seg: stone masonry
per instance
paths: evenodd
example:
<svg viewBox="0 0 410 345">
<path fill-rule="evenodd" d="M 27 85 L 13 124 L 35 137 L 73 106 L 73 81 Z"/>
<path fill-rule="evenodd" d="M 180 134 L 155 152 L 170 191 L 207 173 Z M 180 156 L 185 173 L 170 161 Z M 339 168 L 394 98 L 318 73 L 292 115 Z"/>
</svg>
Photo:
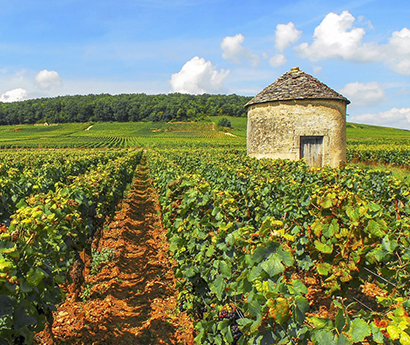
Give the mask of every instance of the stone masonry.
<svg viewBox="0 0 410 345">
<path fill-rule="evenodd" d="M 246 105 L 248 112 L 247 147 L 248 155 L 259 158 L 276 158 L 296 160 L 300 159 L 302 151 L 301 144 L 304 138 L 319 138 L 321 144 L 314 149 L 320 156 L 320 164 L 335 167 L 345 164 L 346 156 L 346 106 L 350 101 L 311 76 L 301 71 L 297 68 L 293 68 L 290 72 L 286 73 L 256 96 Z M 307 159 L 309 165 L 313 164 Z"/>
</svg>

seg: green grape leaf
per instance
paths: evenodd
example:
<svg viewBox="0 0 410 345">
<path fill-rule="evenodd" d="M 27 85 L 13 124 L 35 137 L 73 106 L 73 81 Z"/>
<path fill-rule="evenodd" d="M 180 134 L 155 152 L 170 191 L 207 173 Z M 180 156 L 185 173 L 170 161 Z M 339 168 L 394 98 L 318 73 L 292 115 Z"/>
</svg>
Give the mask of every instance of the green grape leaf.
<svg viewBox="0 0 410 345">
<path fill-rule="evenodd" d="M 375 220 L 371 219 L 365 229 L 366 231 L 375 236 L 379 238 L 385 236 L 387 229 L 387 225 L 385 221 L 381 219 Z"/>
<path fill-rule="evenodd" d="M 410 337 L 407 333 L 403 331 L 400 336 L 400 343 L 403 345 L 410 345 Z"/>
<path fill-rule="evenodd" d="M 212 291 L 217 294 L 218 299 L 221 299 L 223 292 L 226 286 L 226 284 L 222 275 L 217 275 L 216 279 L 210 284 L 211 291 Z"/>
<path fill-rule="evenodd" d="M 294 265 L 294 259 L 291 253 L 292 252 L 285 250 L 283 247 L 278 250 L 278 256 L 285 266 L 290 267 Z"/>
<path fill-rule="evenodd" d="M 226 261 L 220 261 L 219 266 L 220 272 L 221 272 L 223 276 L 228 278 L 232 276 L 231 268 L 230 264 L 225 262 Z"/>
<path fill-rule="evenodd" d="M 327 276 L 331 270 L 332 269 L 332 265 L 328 263 L 324 262 L 325 263 L 320 263 L 316 264 L 316 268 L 317 272 L 321 275 Z"/>
<path fill-rule="evenodd" d="M 296 304 L 296 317 L 299 323 L 301 324 L 304 322 L 306 315 L 306 314 L 309 310 L 309 302 L 304 297 L 300 296 L 296 296 L 295 300 Z"/>
<path fill-rule="evenodd" d="M 335 320 L 335 324 L 337 331 L 338 329 L 339 334 L 341 333 L 346 324 L 346 319 L 345 321 L 344 313 L 342 309 L 339 309 L 336 315 Z"/>
<path fill-rule="evenodd" d="M 0 243 L 0 254 L 9 254 L 15 252 L 17 249 L 17 247 L 15 243 L 2 241 Z"/>
<path fill-rule="evenodd" d="M 336 345 L 347 345 L 352 343 L 342 334 L 343 335 L 340 335 L 337 341 Z"/>
<path fill-rule="evenodd" d="M 43 279 L 45 275 L 44 271 L 39 268 L 30 268 L 29 272 L 27 274 L 26 278 L 29 285 L 34 286 L 38 286 Z"/>
<path fill-rule="evenodd" d="M 325 244 L 315 239 L 314 244 L 317 250 L 323 253 L 328 254 L 332 253 L 333 251 L 333 245 L 331 244 Z"/>
<path fill-rule="evenodd" d="M 284 272 L 285 268 L 278 256 L 277 254 L 271 254 L 269 258 L 260 264 L 260 265 L 267 274 L 271 277 L 273 277 L 280 273 Z"/>
<path fill-rule="evenodd" d="M 389 335 L 392 340 L 396 340 L 400 338 L 400 334 L 402 331 L 401 329 L 393 325 L 389 325 L 386 329 Z"/>
<path fill-rule="evenodd" d="M 333 327 L 332 322 L 330 319 L 326 319 L 317 317 L 309 317 L 308 320 L 313 324 L 315 328 L 320 329 L 327 328 L 325 329 L 330 329 Z"/>
<path fill-rule="evenodd" d="M 371 330 L 369 325 L 362 319 L 356 319 L 351 322 L 351 328 L 349 331 L 351 338 L 350 340 L 354 343 L 357 342 L 362 342 L 366 339 L 365 338 L 371 335 Z"/>
<path fill-rule="evenodd" d="M 14 267 L 14 264 L 10 261 L 5 258 L 1 258 L 0 261 L 0 271 L 7 271 Z"/>
<path fill-rule="evenodd" d="M 321 329 L 315 332 L 314 331 L 315 344 L 320 345 L 336 345 L 332 332 L 324 329 Z"/>
<path fill-rule="evenodd" d="M 308 289 L 306 287 L 300 280 L 296 279 L 297 280 L 292 280 L 292 285 L 296 294 L 304 294 L 308 293 Z"/>
<path fill-rule="evenodd" d="M 333 219 L 329 225 L 325 226 L 322 232 L 323 236 L 327 238 L 332 238 L 335 234 L 339 232 L 339 225 L 336 219 Z"/>
<path fill-rule="evenodd" d="M 251 282 L 260 276 L 263 271 L 263 268 L 260 266 L 254 266 L 250 271 L 248 277 L 248 281 Z"/>
<path fill-rule="evenodd" d="M 378 344 L 384 344 L 384 336 L 379 327 L 378 327 L 372 322 L 370 326 L 371 326 L 371 329 L 373 337 L 373 341 L 374 341 Z"/>
</svg>

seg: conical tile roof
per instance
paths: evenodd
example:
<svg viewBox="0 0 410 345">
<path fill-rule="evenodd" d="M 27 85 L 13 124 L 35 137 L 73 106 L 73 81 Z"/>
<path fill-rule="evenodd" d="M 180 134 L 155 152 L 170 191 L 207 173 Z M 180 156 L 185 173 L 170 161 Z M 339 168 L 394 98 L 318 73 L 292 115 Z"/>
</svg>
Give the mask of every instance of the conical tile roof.
<svg viewBox="0 0 410 345">
<path fill-rule="evenodd" d="M 298 67 L 294 67 L 290 71 L 285 73 L 274 82 L 259 93 L 244 106 L 246 107 L 255 104 L 273 101 L 288 100 L 315 99 L 332 99 L 341 100 L 349 104 L 349 100 L 312 76 L 302 71 Z"/>
</svg>

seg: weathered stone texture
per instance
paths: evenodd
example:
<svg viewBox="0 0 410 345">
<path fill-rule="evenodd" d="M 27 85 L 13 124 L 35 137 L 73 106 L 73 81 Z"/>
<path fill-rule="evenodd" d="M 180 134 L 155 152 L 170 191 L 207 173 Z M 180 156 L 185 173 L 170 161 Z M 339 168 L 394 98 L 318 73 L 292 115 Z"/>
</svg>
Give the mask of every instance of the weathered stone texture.
<svg viewBox="0 0 410 345">
<path fill-rule="evenodd" d="M 260 158 L 277 158 L 297 160 L 301 158 L 303 152 L 309 165 L 328 165 L 336 167 L 345 163 L 346 157 L 346 108 L 350 101 L 346 98 L 318 80 L 295 67 L 281 76 L 273 83 L 259 93 L 244 106 L 248 109 L 247 147 L 248 155 Z"/>
<path fill-rule="evenodd" d="M 278 158 L 295 160 L 300 159 L 300 136 L 323 136 L 323 165 L 338 166 L 346 161 L 346 102 L 339 100 L 323 100 L 317 99 L 310 100 L 276 101 L 250 105 L 248 109 L 248 131 L 247 146 L 249 155 L 258 158 Z"/>
</svg>

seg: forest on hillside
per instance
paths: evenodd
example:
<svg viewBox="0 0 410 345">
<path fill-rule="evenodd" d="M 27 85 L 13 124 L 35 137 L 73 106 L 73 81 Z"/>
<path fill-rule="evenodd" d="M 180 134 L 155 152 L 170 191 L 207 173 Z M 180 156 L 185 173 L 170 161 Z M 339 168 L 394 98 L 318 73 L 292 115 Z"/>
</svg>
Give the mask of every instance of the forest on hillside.
<svg viewBox="0 0 410 345">
<path fill-rule="evenodd" d="M 145 94 L 131 94 L 109 95 L 110 94 L 62 96 L 51 98 L 42 98 L 10 103 L 0 103 L 0 125 L 31 124 L 48 122 L 53 123 L 63 123 L 97 121 L 116 121 L 120 122 L 139 121 L 188 121 L 206 116 L 212 116 L 223 115 L 240 117 L 246 114 L 244 106 L 251 98 L 234 94 L 228 95 L 212 95 L 208 94 L 196 95 L 174 93 L 170 94 L 149 95 Z"/>
</svg>

